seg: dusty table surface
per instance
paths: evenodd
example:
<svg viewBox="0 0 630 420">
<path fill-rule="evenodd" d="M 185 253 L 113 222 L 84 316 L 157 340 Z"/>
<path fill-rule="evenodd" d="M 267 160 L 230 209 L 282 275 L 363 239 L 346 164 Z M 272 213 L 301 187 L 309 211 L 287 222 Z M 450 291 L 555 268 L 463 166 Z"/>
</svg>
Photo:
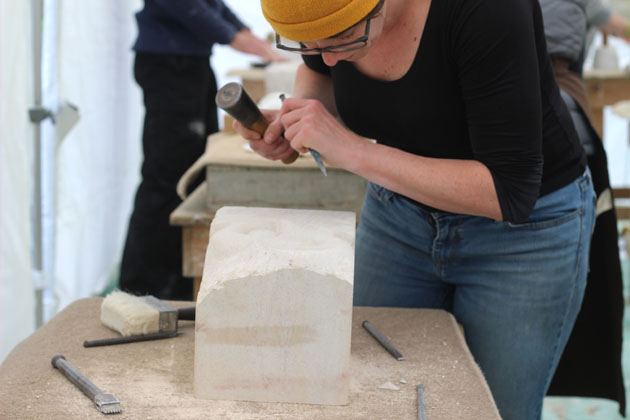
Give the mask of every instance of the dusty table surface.
<svg viewBox="0 0 630 420">
<path fill-rule="evenodd" d="M 423 383 L 428 420 L 476 419 L 492 420 L 500 418 L 484 378 L 466 346 L 462 333 L 452 316 L 442 310 L 353 307 L 353 323 L 351 357 L 351 396 L 349 405 L 337 406 L 204 400 L 195 398 L 192 387 L 194 351 L 194 322 L 182 321 L 179 328 L 183 334 L 176 338 L 105 347 L 83 348 L 83 340 L 117 336 L 115 332 L 104 327 L 99 321 L 101 297 L 75 301 L 15 348 L 0 366 L 0 419 L 191 419 L 346 419 L 418 419 L 416 385 Z M 123 413 L 104 417 L 87 398 L 59 372 L 51 366 L 50 360 L 54 354 L 62 354 L 104 392 L 113 393 L 121 402 Z M 360 325 L 367 319 L 405 355 L 405 361 L 398 361 L 383 349 Z M 394 384 L 399 390 L 379 388 L 387 382 Z M 191 302 L 172 302 L 174 306 L 188 306 Z"/>
</svg>

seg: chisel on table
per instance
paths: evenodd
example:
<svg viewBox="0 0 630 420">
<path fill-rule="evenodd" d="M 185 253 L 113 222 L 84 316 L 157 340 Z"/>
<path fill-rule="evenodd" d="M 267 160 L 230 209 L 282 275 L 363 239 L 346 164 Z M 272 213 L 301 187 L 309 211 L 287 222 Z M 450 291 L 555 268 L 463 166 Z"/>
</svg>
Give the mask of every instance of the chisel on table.
<svg viewBox="0 0 630 420">
<path fill-rule="evenodd" d="M 112 394 L 108 394 L 104 393 L 95 385 L 60 354 L 57 354 L 51 360 L 52 366 L 62 372 L 66 378 L 70 381 L 95 403 L 96 407 L 104 414 L 113 414 L 120 413 L 122 410 L 119 400 L 115 398 Z"/>
<path fill-rule="evenodd" d="M 389 353 L 399 361 L 404 361 L 404 356 L 375 328 L 369 321 L 365 320 L 362 325 L 368 332 L 371 336 L 379 342 Z"/>
<path fill-rule="evenodd" d="M 418 416 L 418 420 L 427 420 L 426 405 L 425 397 L 424 392 L 424 386 L 425 385 L 421 384 L 416 386 L 417 394 Z"/>
</svg>

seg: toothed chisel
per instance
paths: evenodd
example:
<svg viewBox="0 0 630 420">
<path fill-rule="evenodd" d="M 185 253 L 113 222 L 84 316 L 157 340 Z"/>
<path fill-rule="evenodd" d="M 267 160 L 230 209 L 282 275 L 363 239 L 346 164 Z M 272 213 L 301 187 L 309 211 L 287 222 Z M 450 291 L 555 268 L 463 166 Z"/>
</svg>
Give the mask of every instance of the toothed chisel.
<svg viewBox="0 0 630 420">
<path fill-rule="evenodd" d="M 122 410 L 119 400 L 115 398 L 112 394 L 108 394 L 104 393 L 70 363 L 65 358 L 62 354 L 57 354 L 51 360 L 52 366 L 62 372 L 67 379 L 80 389 L 85 395 L 92 399 L 98 409 L 105 414 L 113 414 L 120 413 Z"/>
</svg>

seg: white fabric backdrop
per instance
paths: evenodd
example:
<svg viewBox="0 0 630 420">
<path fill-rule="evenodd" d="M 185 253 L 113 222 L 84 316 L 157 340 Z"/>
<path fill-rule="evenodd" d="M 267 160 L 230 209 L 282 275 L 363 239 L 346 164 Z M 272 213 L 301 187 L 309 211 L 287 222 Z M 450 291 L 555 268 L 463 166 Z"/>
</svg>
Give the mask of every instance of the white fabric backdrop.
<svg viewBox="0 0 630 420">
<path fill-rule="evenodd" d="M 31 1 L 0 1 L 0 275 L 0 362 L 15 344 L 33 332 L 35 325 L 35 311 L 33 281 L 31 273 L 31 234 L 30 213 L 32 178 L 31 166 L 33 138 L 33 130 L 28 118 L 27 109 L 33 104 L 33 64 L 31 21 Z"/>
<path fill-rule="evenodd" d="M 141 150 L 140 138 L 143 107 L 139 89 L 133 80 L 131 47 L 136 35 L 134 12 L 141 9 L 141 0 L 111 0 L 105 1 L 61 0 L 59 46 L 59 96 L 79 106 L 81 118 L 58 148 L 57 206 L 55 278 L 59 309 L 78 298 L 92 295 L 101 291 L 111 276 L 115 275 L 122 250 L 135 189 L 138 181 Z"/>
</svg>

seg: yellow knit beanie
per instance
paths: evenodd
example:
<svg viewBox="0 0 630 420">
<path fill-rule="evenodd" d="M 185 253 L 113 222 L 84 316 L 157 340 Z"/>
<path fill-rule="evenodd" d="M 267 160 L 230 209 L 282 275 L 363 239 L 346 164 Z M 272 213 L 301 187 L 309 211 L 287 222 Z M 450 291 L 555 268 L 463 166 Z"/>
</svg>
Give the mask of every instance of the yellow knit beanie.
<svg viewBox="0 0 630 420">
<path fill-rule="evenodd" d="M 261 0 L 262 10 L 265 18 L 279 35 L 294 41 L 310 41 L 322 39 L 332 36 L 341 32 L 355 24 L 365 17 L 377 4 L 379 0 Z"/>
</svg>

